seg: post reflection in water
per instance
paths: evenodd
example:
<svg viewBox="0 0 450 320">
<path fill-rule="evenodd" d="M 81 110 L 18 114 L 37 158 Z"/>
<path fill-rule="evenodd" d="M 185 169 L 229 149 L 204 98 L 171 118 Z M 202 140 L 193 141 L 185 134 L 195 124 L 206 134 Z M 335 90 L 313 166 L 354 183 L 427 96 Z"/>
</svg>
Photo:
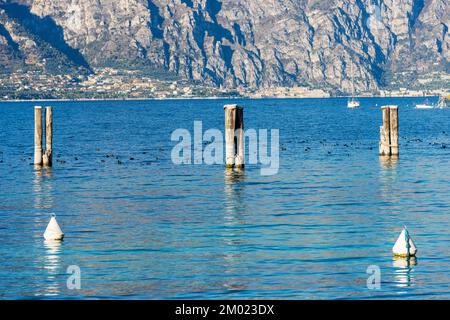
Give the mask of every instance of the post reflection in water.
<svg viewBox="0 0 450 320">
<path fill-rule="evenodd" d="M 33 190 L 34 195 L 35 203 L 34 205 L 35 209 L 51 209 L 53 206 L 53 198 L 52 194 L 53 188 L 51 181 L 52 177 L 52 168 L 44 168 L 40 166 L 35 165 L 34 169 Z"/>
<path fill-rule="evenodd" d="M 379 158 L 381 167 L 385 169 L 393 169 L 397 168 L 399 160 L 399 157 L 397 156 L 380 156 Z"/>
<path fill-rule="evenodd" d="M 238 214 L 245 211 L 245 205 L 243 201 L 243 194 L 244 188 L 245 174 L 243 170 L 239 169 L 226 169 L 225 174 L 225 181 L 224 190 L 226 197 L 226 205 L 227 219 L 234 219 L 238 218 Z"/>
<path fill-rule="evenodd" d="M 239 271 L 236 266 L 241 265 L 244 257 L 241 251 L 241 246 L 245 244 L 244 241 L 245 237 L 243 229 L 238 227 L 246 222 L 242 216 L 245 212 L 244 196 L 245 186 L 245 172 L 241 169 L 231 169 L 227 168 L 224 177 L 225 209 L 224 224 L 225 228 L 224 239 L 225 248 L 223 256 L 224 262 L 225 274 L 229 276 L 224 279 L 223 286 L 227 292 L 246 290 L 247 286 L 239 276 Z"/>
<path fill-rule="evenodd" d="M 394 280 L 396 287 L 403 288 L 411 286 L 412 282 L 414 282 L 414 269 L 413 267 L 417 265 L 417 261 L 416 257 L 402 258 L 404 257 L 393 257 L 393 267 L 395 268 L 394 273 Z"/>
<path fill-rule="evenodd" d="M 395 203 L 398 199 L 394 191 L 397 178 L 397 169 L 399 160 L 398 156 L 379 156 L 380 166 L 380 176 L 379 178 L 380 182 L 379 186 L 381 194 L 381 197 L 388 201 Z"/>
</svg>

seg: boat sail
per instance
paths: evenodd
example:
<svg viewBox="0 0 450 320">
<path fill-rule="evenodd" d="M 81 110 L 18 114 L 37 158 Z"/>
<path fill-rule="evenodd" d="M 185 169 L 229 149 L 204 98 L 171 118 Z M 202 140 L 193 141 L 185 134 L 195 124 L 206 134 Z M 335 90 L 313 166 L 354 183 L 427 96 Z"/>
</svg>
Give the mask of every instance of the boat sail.
<svg viewBox="0 0 450 320">
<path fill-rule="evenodd" d="M 447 98 L 445 96 L 441 95 L 439 98 L 438 107 L 441 108 L 445 108 L 449 107 L 447 105 Z"/>
<path fill-rule="evenodd" d="M 353 62 L 352 60 L 350 67 L 351 65 L 351 74 L 352 92 L 352 96 L 350 100 L 348 101 L 347 106 L 349 108 L 356 108 L 360 107 L 360 103 L 355 97 L 354 77 L 353 70 Z"/>
</svg>

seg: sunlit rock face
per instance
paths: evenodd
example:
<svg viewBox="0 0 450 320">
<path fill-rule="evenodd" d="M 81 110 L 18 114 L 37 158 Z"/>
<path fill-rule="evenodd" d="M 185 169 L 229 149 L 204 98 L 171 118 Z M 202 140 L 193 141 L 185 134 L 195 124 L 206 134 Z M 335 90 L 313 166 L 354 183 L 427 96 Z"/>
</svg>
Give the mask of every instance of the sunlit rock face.
<svg viewBox="0 0 450 320">
<path fill-rule="evenodd" d="M 3 2 L 0 2 L 0 74 L 9 74 L 27 69 L 39 72 L 46 72 L 54 74 L 72 74 L 81 72 L 86 73 L 90 71 L 89 65 L 82 55 L 78 51 L 67 44 L 64 38 L 64 31 L 62 27 L 57 25 L 50 17 L 42 18 L 31 15 L 28 10 L 17 10 L 11 11 L 11 8 L 17 9 L 16 7 L 2 6 Z"/>
<path fill-rule="evenodd" d="M 203 81 L 218 86 L 234 86 L 253 87 L 306 85 L 319 88 L 348 90 L 351 85 L 350 76 L 352 68 L 356 87 L 360 90 L 374 90 L 389 84 L 389 80 L 404 71 L 417 75 L 434 71 L 445 73 L 449 71 L 449 46 L 448 25 L 450 14 L 448 1 L 442 0 L 267 0 L 60 0 L 22 0 L 16 2 L 26 7 L 32 15 L 42 18 L 49 17 L 62 29 L 64 41 L 72 48 L 77 50 L 89 65 L 98 66 L 115 64 L 122 66 L 142 61 L 170 70 L 186 78 Z M 0 31 L 0 47 L 5 44 Z"/>
</svg>

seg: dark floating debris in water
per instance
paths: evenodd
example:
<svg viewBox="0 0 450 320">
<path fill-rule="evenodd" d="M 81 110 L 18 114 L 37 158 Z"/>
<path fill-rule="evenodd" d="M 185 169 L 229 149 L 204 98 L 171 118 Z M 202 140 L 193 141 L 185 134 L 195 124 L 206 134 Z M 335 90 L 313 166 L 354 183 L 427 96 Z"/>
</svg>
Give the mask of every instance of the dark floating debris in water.
<svg viewBox="0 0 450 320">
<path fill-rule="evenodd" d="M 117 160 L 117 164 L 121 165 L 122 163 L 123 165 L 123 162 L 119 160 Z"/>
<path fill-rule="evenodd" d="M 409 142 L 423 142 L 423 140 L 419 138 L 415 138 L 417 139 L 411 139 L 407 141 Z"/>
<path fill-rule="evenodd" d="M 133 157 L 128 158 L 132 161 L 135 160 Z"/>
<path fill-rule="evenodd" d="M 59 163 L 64 164 L 67 162 L 64 160 L 57 159 L 58 164 Z"/>
<path fill-rule="evenodd" d="M 447 145 L 445 143 L 439 142 L 430 142 L 429 145 L 435 146 L 439 146 L 440 148 L 445 149 L 447 148 Z"/>
</svg>

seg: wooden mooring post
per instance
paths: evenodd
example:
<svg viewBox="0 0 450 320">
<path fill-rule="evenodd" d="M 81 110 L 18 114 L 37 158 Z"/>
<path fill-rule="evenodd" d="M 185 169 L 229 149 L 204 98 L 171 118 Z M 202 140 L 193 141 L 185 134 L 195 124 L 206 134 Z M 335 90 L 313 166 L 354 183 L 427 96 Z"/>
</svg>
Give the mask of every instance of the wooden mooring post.
<svg viewBox="0 0 450 320">
<path fill-rule="evenodd" d="M 399 156 L 398 133 L 398 106 L 382 106 L 382 125 L 380 128 L 380 133 L 379 156 Z"/>
<path fill-rule="evenodd" d="M 39 166 L 43 165 L 48 167 L 52 167 L 52 146 L 53 136 L 52 113 L 52 107 L 46 107 L 45 112 L 45 143 L 46 141 L 45 153 L 43 153 L 43 131 L 42 106 L 35 106 L 35 115 L 34 120 L 35 124 L 34 147 L 34 164 Z"/>
<path fill-rule="evenodd" d="M 243 108 L 235 104 L 230 105 L 224 105 L 225 117 L 225 128 L 226 160 L 226 168 L 244 168 L 244 127 Z"/>
<path fill-rule="evenodd" d="M 39 166 L 42 165 L 42 151 L 43 153 L 42 146 L 42 107 L 40 106 L 35 106 L 34 111 L 34 122 L 35 126 L 34 137 L 34 164 Z"/>
<path fill-rule="evenodd" d="M 391 156 L 397 156 L 399 155 L 398 134 L 399 136 L 398 127 L 398 106 L 391 106 L 389 107 L 390 113 L 390 140 L 391 152 Z"/>
<path fill-rule="evenodd" d="M 45 152 L 43 155 L 43 165 L 49 167 L 53 166 L 52 165 L 52 145 L 53 135 L 52 114 L 52 108 L 48 106 L 45 109 L 45 135 L 46 147 Z"/>
</svg>

